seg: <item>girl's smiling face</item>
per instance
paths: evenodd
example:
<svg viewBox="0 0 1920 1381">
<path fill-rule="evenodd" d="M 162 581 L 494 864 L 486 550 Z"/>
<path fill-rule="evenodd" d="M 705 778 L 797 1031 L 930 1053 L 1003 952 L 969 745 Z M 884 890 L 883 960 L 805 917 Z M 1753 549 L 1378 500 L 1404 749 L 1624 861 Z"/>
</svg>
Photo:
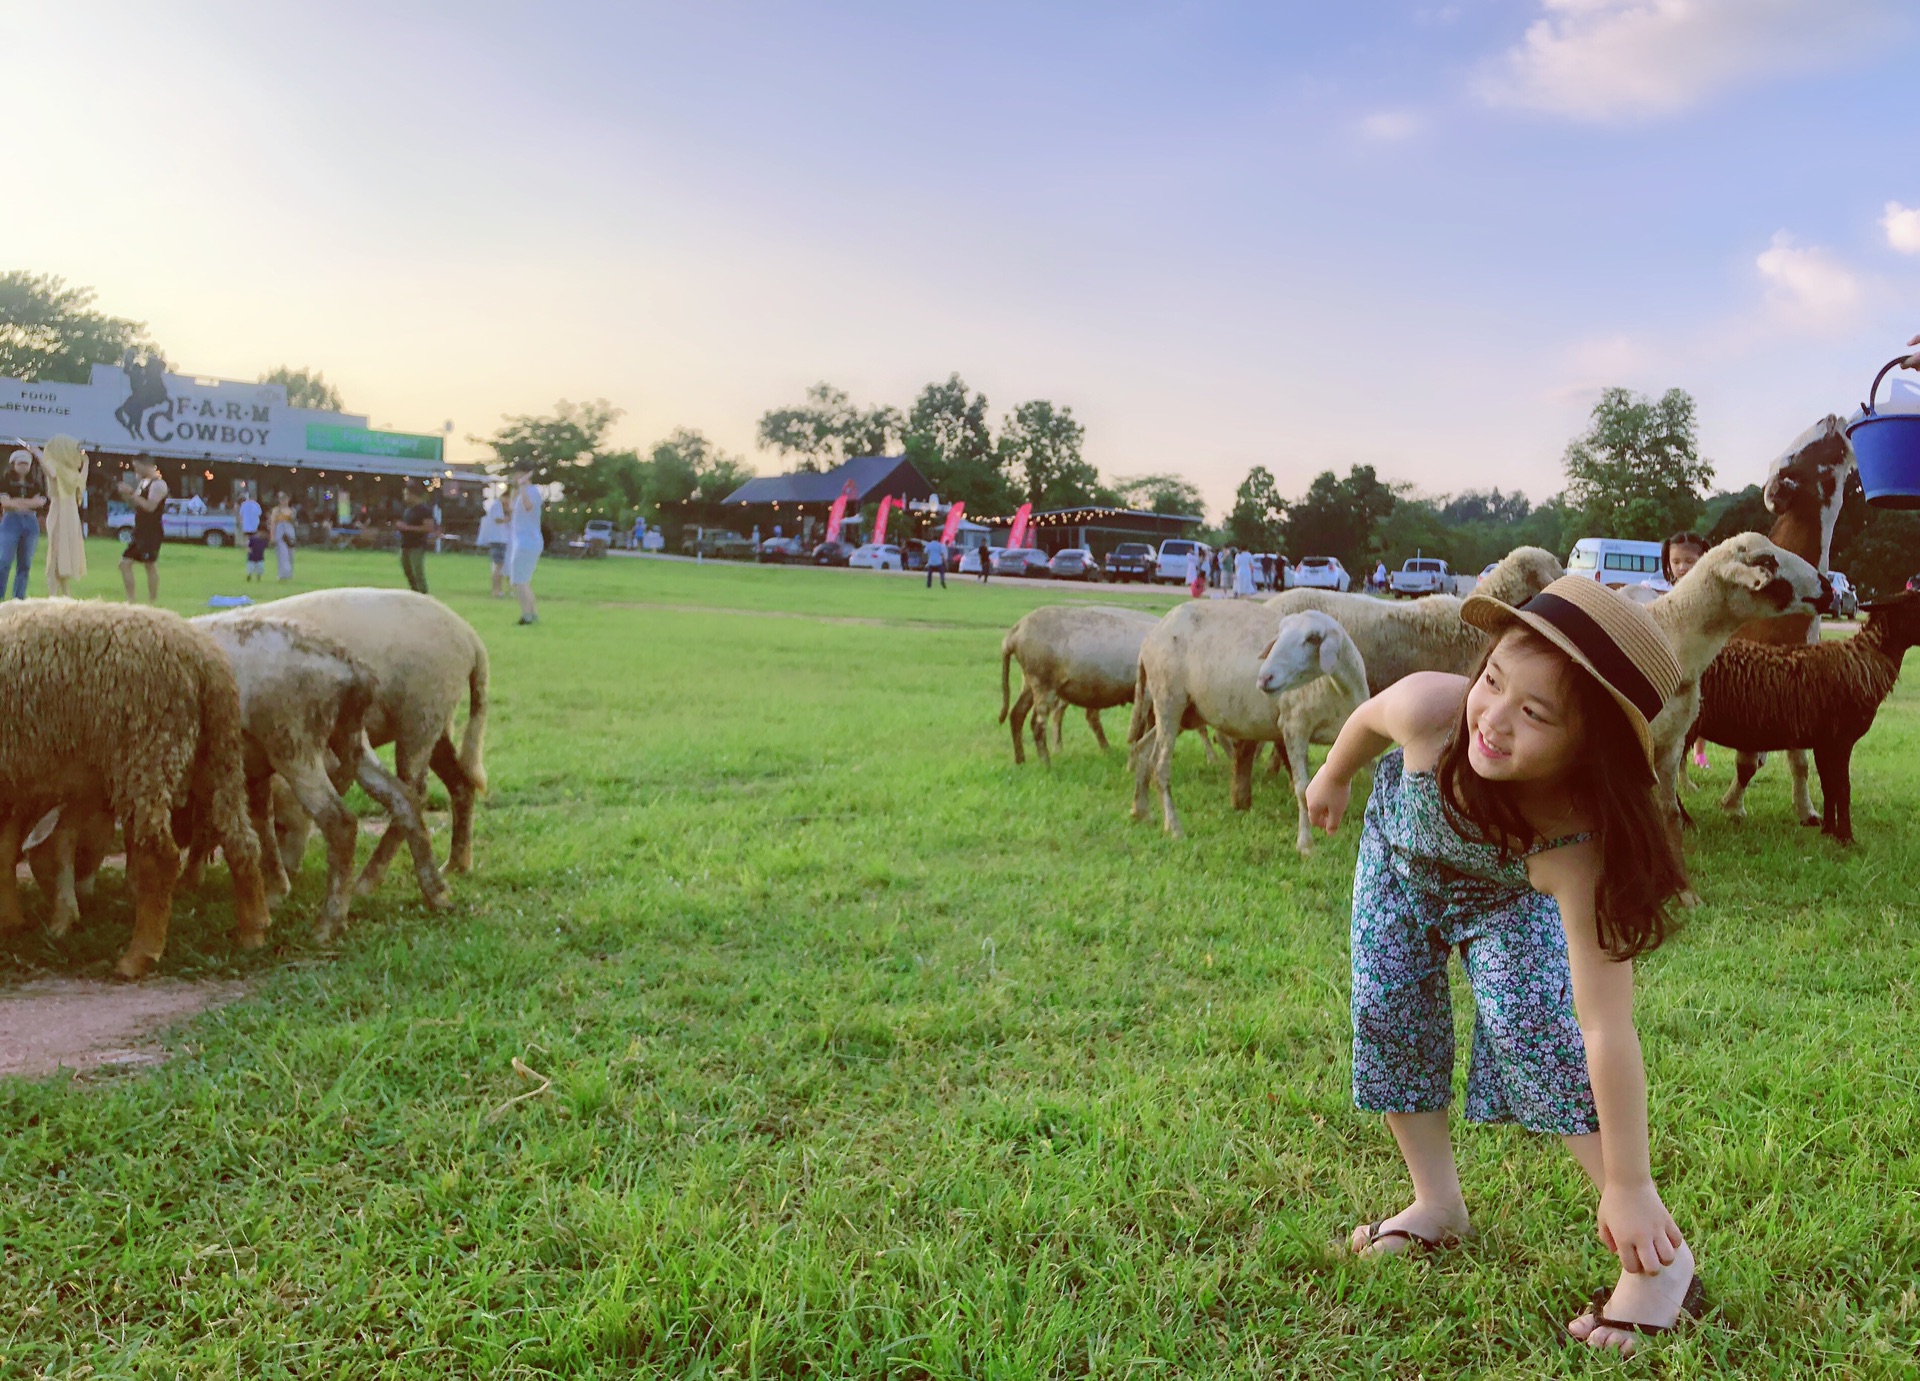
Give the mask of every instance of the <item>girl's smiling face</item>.
<svg viewBox="0 0 1920 1381">
<path fill-rule="evenodd" d="M 1468 690 L 1465 713 L 1468 763 L 1477 776 L 1491 781 L 1534 782 L 1557 778 L 1577 765 L 1579 751 L 1578 710 L 1571 677 L 1576 673 L 1566 657 L 1540 639 L 1518 632 L 1508 632 L 1495 645 L 1480 676 Z"/>
</svg>

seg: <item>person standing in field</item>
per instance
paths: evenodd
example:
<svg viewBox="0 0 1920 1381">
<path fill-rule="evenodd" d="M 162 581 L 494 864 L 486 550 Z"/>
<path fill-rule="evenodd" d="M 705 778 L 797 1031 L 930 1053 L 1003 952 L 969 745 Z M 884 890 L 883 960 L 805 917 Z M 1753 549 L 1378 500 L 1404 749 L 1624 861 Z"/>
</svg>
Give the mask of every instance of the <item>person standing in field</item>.
<svg viewBox="0 0 1920 1381">
<path fill-rule="evenodd" d="M 990 579 L 993 549 L 990 544 L 984 542 L 979 548 L 980 564 L 979 577 L 980 583 L 988 583 Z"/>
<path fill-rule="evenodd" d="M 1596 1226 L 1621 1267 L 1616 1285 L 1566 1328 L 1571 1338 L 1630 1355 L 1642 1335 L 1666 1331 L 1705 1308 L 1692 1253 L 1651 1177 L 1646 1075 L 1633 1018 L 1634 958 L 1655 948 L 1668 932 L 1667 904 L 1688 882 L 1678 844 L 1661 823 L 1649 723 L 1682 682 L 1675 655 L 1647 610 L 1577 576 L 1560 578 L 1518 609 L 1480 595 L 1467 598 L 1460 616 L 1494 640 L 1471 678 L 1427 672 L 1408 676 L 1356 709 L 1306 792 L 1310 820 L 1331 834 L 1345 818 L 1354 774 L 1381 753 L 1364 819 L 1353 891 L 1351 937 L 1354 1104 L 1384 1114 L 1413 1180 L 1413 1204 L 1353 1230 L 1355 1256 L 1446 1250 L 1471 1231 L 1447 1126 L 1455 1045 L 1447 975 L 1450 951 L 1458 946 L 1477 1008 L 1465 1116 L 1559 1136 L 1600 1193 Z"/>
<path fill-rule="evenodd" d="M 137 564 L 145 566 L 149 603 L 157 603 L 158 585 L 157 563 L 164 535 L 163 512 L 169 490 L 152 457 L 140 456 L 133 459 L 134 482 L 121 485 L 134 510 L 133 538 L 124 551 L 119 567 L 128 602 L 136 602 L 133 568 Z"/>
<path fill-rule="evenodd" d="M 264 581 L 264 558 L 268 541 L 267 533 L 256 524 L 255 529 L 245 537 L 246 548 L 244 581 L 249 582 Z"/>
<path fill-rule="evenodd" d="M 924 554 L 926 573 L 926 588 L 931 589 L 936 571 L 939 577 L 941 588 L 946 589 L 946 563 L 947 557 L 945 544 L 936 536 L 927 541 L 924 548 Z"/>
<path fill-rule="evenodd" d="M 264 541 L 257 556 L 255 556 L 253 538 L 260 533 L 263 514 L 261 505 L 249 490 L 244 495 L 237 508 L 238 531 L 240 542 L 247 552 L 247 579 L 252 580 L 256 573 L 253 568 L 255 562 L 260 561 L 263 565 L 260 573 L 263 578 Z"/>
<path fill-rule="evenodd" d="M 1256 586 L 1255 557 L 1243 551 L 1239 553 L 1235 562 L 1234 598 L 1250 598 L 1256 595 Z"/>
<path fill-rule="evenodd" d="M 410 589 L 422 594 L 429 593 L 425 571 L 425 558 L 435 527 L 431 507 L 425 502 L 421 489 L 415 481 L 408 480 L 403 487 L 403 512 L 396 526 L 401 535 L 401 566 Z"/>
<path fill-rule="evenodd" d="M 507 556 L 509 534 L 505 508 L 497 491 L 490 490 L 486 498 L 476 541 L 490 556 L 491 598 L 503 598 L 506 592 Z"/>
<path fill-rule="evenodd" d="M 276 505 L 268 517 L 268 524 L 277 559 L 277 580 L 290 581 L 295 573 L 293 551 L 297 531 L 296 516 L 288 492 L 283 490 L 278 492 Z"/>
<path fill-rule="evenodd" d="M 1192 598 L 1200 598 L 1204 594 L 1206 578 L 1206 560 L 1201 554 L 1198 546 L 1191 546 L 1186 557 L 1186 581 Z"/>
<path fill-rule="evenodd" d="M 51 438 L 39 458 L 42 477 L 46 484 L 48 501 L 45 513 L 47 544 L 45 568 L 49 596 L 71 596 L 73 584 L 86 575 L 85 526 L 80 515 L 80 506 L 86 495 L 91 459 L 75 439 L 62 433 Z"/>
<path fill-rule="evenodd" d="M 37 457 L 30 450 L 20 449 L 12 453 L 0 490 L 0 599 L 5 599 L 9 583 L 15 600 L 27 598 L 30 567 L 40 534 L 40 514 L 47 506 L 46 486 Z"/>
<path fill-rule="evenodd" d="M 532 482 L 532 465 L 526 462 L 518 462 L 511 472 L 511 495 L 508 512 L 509 534 L 508 566 L 512 589 L 521 606 L 520 627 L 539 622 L 531 581 L 544 546 L 542 515 L 543 495 Z"/>
</svg>

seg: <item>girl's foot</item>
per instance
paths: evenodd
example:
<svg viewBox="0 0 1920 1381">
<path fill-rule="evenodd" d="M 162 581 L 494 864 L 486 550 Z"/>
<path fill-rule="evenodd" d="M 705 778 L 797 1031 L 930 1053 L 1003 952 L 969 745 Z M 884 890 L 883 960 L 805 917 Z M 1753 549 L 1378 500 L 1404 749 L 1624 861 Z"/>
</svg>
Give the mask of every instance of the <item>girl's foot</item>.
<svg viewBox="0 0 1920 1381">
<path fill-rule="evenodd" d="M 1376 1225 L 1364 1224 L 1355 1228 L 1350 1241 L 1352 1252 L 1359 1256 L 1397 1255 L 1421 1244 L 1415 1238 L 1438 1244 L 1468 1236 L 1471 1230 L 1465 1203 L 1442 1206 L 1428 1205 L 1416 1200 L 1413 1205 Z"/>
<path fill-rule="evenodd" d="M 1622 1272 L 1604 1311 L 1607 1318 L 1668 1328 L 1677 1322 L 1683 1301 L 1695 1275 L 1695 1264 L 1690 1248 L 1683 1244 L 1676 1252 L 1675 1260 L 1658 1274 Z M 1594 1348 L 1614 1348 L 1623 1356 L 1633 1355 L 1639 1335 L 1627 1330 L 1595 1326 L 1591 1313 L 1583 1314 L 1568 1325 L 1568 1334 Z"/>
</svg>

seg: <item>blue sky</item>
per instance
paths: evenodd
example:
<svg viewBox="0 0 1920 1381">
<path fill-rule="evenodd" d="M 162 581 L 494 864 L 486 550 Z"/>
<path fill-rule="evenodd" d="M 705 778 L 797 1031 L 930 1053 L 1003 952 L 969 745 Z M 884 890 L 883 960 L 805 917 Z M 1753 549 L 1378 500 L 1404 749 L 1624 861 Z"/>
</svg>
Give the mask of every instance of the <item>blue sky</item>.
<svg viewBox="0 0 1920 1381">
<path fill-rule="evenodd" d="M 868 402 L 906 403 L 921 384 L 956 369 L 1001 411 L 1034 396 L 1070 405 L 1088 427 L 1088 455 L 1110 476 L 1179 469 L 1223 507 L 1249 465 L 1267 464 L 1291 494 L 1320 469 L 1362 462 L 1433 492 L 1516 484 L 1540 498 L 1560 487 L 1558 458 L 1603 384 L 1692 390 L 1722 483 L 1745 484 L 1806 424 L 1856 404 L 1873 370 L 1920 327 L 1920 194 L 1909 126 L 1916 24 L 1893 0 L 1474 0 L 1443 4 L 334 6 L 325 11 L 188 4 L 3 7 L 10 48 L 44 76 L 10 106 L 12 203 L 3 260 L 99 287 L 105 306 L 147 320 L 179 367 L 244 378 L 281 362 L 319 366 L 378 424 L 467 435 L 564 398 L 604 397 L 626 410 L 620 438 L 644 446 L 676 425 L 698 427 L 769 471 L 780 462 L 753 449 L 754 419 L 824 378 Z"/>
</svg>

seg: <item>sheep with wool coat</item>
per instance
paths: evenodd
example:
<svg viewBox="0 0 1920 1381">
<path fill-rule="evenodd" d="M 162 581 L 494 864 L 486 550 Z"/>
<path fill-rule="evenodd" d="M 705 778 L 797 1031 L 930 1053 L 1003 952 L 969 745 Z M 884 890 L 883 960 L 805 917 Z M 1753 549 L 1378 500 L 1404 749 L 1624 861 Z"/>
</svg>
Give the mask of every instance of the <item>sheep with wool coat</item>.
<svg viewBox="0 0 1920 1381">
<path fill-rule="evenodd" d="M 1263 741 L 1283 744 L 1298 798 L 1306 783 L 1306 747 L 1309 742 L 1330 742 L 1354 707 L 1366 699 L 1366 671 L 1358 651 L 1336 621 L 1316 611 L 1297 621 L 1280 618 L 1270 606 L 1236 601 L 1194 601 L 1175 608 L 1149 634 L 1141 649 L 1129 740 L 1134 782 L 1133 819 L 1147 818 L 1150 781 L 1158 791 L 1166 832 L 1180 838 L 1184 833 L 1169 789 L 1174 745 L 1181 730 L 1211 727 L 1229 744 L 1232 767 L 1231 805 L 1238 811 L 1251 808 L 1253 759 Z M 1287 623 L 1285 652 L 1281 653 L 1283 625 Z M 1301 836 L 1303 850 L 1310 847 L 1310 834 Z M 1280 652 L 1270 669 L 1263 665 Z"/>
<path fill-rule="evenodd" d="M 1387 602 L 1365 594 L 1298 588 L 1269 598 L 1266 606 L 1283 615 L 1314 609 L 1330 615 L 1348 632 L 1366 666 L 1371 692 L 1376 694 L 1416 671 L 1441 671 L 1461 675 L 1470 674 L 1489 642 L 1486 634 L 1460 620 L 1461 598 L 1454 595 L 1429 595 L 1407 602 Z M 1565 573 L 1554 555 L 1537 547 L 1519 547 L 1508 554 L 1479 584 L 1476 591 L 1517 607 Z"/>
<path fill-rule="evenodd" d="M 72 806 L 90 815 L 98 809 L 124 822 L 135 917 L 132 938 L 115 971 L 129 980 L 143 975 L 163 954 L 179 865 L 175 817 L 204 824 L 226 854 L 233 885 L 237 939 L 244 948 L 261 945 L 269 922 L 261 875 L 260 843 L 248 819 L 238 692 L 228 662 L 211 640 L 171 612 L 143 606 L 52 600 L 10 603 L 0 613 L 0 799 L 7 803 L 0 825 L 0 932 L 23 925 L 14 877 L 25 831 L 51 808 Z"/>
<path fill-rule="evenodd" d="M 1162 616 L 1147 611 L 1099 606 L 1074 605 L 1037 608 L 1020 619 L 1003 639 L 1001 663 L 1002 701 L 1001 722 L 1010 722 L 1015 763 L 1025 762 L 1021 733 L 1027 714 L 1031 711 L 1033 740 L 1043 762 L 1051 765 L 1047 731 L 1050 719 L 1057 747 L 1060 719 L 1068 705 L 1082 707 L 1102 751 L 1109 747 L 1098 712 L 1133 701 L 1141 644 Z M 1020 663 L 1024 685 L 1019 697 L 1009 705 L 1010 684 L 1009 667 L 1012 660 Z"/>
<path fill-rule="evenodd" d="M 1744 814 L 1742 795 L 1753 774 L 1753 753 L 1793 748 L 1812 751 L 1822 790 L 1821 830 L 1842 843 L 1852 843 L 1850 761 L 1855 746 L 1871 727 L 1878 709 L 1895 686 L 1905 652 L 1920 641 L 1920 595 L 1902 593 L 1891 599 L 1862 606 L 1868 615 L 1865 626 L 1852 637 L 1809 644 L 1776 645 L 1734 638 L 1710 664 L 1701 680 L 1700 710 L 1696 731 L 1708 740 L 1740 751 L 1740 774 L 1721 803 L 1730 813 Z"/>
</svg>

